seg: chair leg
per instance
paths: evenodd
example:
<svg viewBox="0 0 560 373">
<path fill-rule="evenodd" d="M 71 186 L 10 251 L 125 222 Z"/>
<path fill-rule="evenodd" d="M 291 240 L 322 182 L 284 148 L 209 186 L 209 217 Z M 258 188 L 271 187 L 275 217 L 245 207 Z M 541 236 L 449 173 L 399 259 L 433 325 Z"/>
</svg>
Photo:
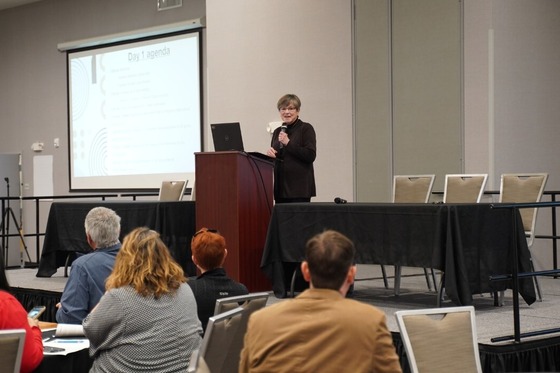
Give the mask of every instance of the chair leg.
<svg viewBox="0 0 560 373">
<path fill-rule="evenodd" d="M 503 307 L 504 303 L 504 297 L 505 291 L 501 290 L 503 291 L 496 291 L 493 293 L 494 301 L 494 306 L 497 307 Z"/>
<path fill-rule="evenodd" d="M 389 288 L 387 275 L 386 272 L 384 265 L 380 265 L 381 269 L 383 278 L 384 285 L 387 290 Z"/>
<path fill-rule="evenodd" d="M 532 277 L 536 290 L 537 296 L 537 300 L 540 302 L 542 302 L 542 295 L 540 286 L 537 275 Z M 532 257 L 530 260 L 530 264 L 531 272 L 535 272 L 534 266 L 533 264 Z"/>
<path fill-rule="evenodd" d="M 445 279 L 445 275 L 443 271 L 440 276 L 440 282 L 437 293 L 437 307 L 441 307 L 442 303 L 444 299 Z"/>
<path fill-rule="evenodd" d="M 65 278 L 68 277 L 68 272 L 70 257 L 72 253 L 68 253 L 66 258 L 64 268 L 64 276 Z"/>
<path fill-rule="evenodd" d="M 434 289 L 435 292 L 438 292 L 438 288 L 437 283 L 435 271 L 432 267 L 431 269 L 431 273 Z"/>
<path fill-rule="evenodd" d="M 294 298 L 295 294 L 295 284 L 298 271 L 298 267 L 296 266 L 292 275 L 291 283 L 290 287 L 290 291 L 289 296 L 292 298 Z"/>
<path fill-rule="evenodd" d="M 394 268 L 395 273 L 394 278 L 394 293 L 397 297 L 399 295 L 400 291 L 401 271 L 401 266 L 396 265 Z"/>
<path fill-rule="evenodd" d="M 395 268 L 394 290 L 394 294 L 398 296 L 400 293 L 401 274 L 402 270 L 401 266 L 397 266 L 393 267 Z M 427 268 L 423 268 L 426 281 L 428 289 L 430 292 L 432 289 L 432 283 L 430 279 L 430 275 Z M 435 272 L 432 268 L 431 270 L 431 274 L 434 286 L 434 291 L 438 292 L 437 291 L 436 279 Z"/>
<path fill-rule="evenodd" d="M 539 282 L 537 276 L 534 276 L 533 279 L 537 292 L 537 300 L 540 302 L 544 301 L 543 300 L 541 291 Z"/>
<path fill-rule="evenodd" d="M 431 291 L 432 289 L 430 278 L 429 273 L 428 275 L 428 270 L 427 268 L 423 268 L 425 277 L 426 279 L 428 290 Z M 435 285 L 435 274 L 434 276 L 434 287 Z M 432 271 L 432 276 L 433 274 L 433 269 Z"/>
</svg>

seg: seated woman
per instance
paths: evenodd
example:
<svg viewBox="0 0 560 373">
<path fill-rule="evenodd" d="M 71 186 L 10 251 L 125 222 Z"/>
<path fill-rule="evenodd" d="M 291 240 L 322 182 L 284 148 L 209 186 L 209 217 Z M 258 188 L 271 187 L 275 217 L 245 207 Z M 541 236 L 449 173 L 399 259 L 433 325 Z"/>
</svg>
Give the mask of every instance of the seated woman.
<svg viewBox="0 0 560 373">
<path fill-rule="evenodd" d="M 90 372 L 178 372 L 186 371 L 189 363 L 191 352 L 200 346 L 202 328 L 196 312 L 196 301 L 180 266 L 175 263 L 158 233 L 148 228 L 143 227 L 135 229 L 126 236 L 116 259 L 114 268 L 106 283 L 107 290 L 96 307 L 83 321 L 84 332 L 90 341 L 90 355 L 95 359 Z"/>
<path fill-rule="evenodd" d="M 43 358 L 43 348 L 41 331 L 39 327 L 38 321 L 28 317 L 26 311 L 16 298 L 10 293 L 11 289 L 7 279 L 4 267 L 4 259 L 0 251 L 0 330 L 13 329 L 26 329 L 26 334 L 20 372 L 32 372 L 41 362 Z M 3 367 L 0 367 L 1 372 Z"/>
<path fill-rule="evenodd" d="M 193 237 L 191 244 L 192 260 L 202 274 L 195 279 L 190 278 L 188 283 L 193 291 L 197 302 L 198 310 L 198 316 L 205 331 L 209 317 L 213 316 L 216 300 L 215 299 L 248 294 L 248 290 L 246 286 L 235 281 L 227 276 L 223 266 L 227 253 L 225 238 L 219 234 L 216 230 L 210 230 L 206 228 L 201 228 Z"/>
</svg>

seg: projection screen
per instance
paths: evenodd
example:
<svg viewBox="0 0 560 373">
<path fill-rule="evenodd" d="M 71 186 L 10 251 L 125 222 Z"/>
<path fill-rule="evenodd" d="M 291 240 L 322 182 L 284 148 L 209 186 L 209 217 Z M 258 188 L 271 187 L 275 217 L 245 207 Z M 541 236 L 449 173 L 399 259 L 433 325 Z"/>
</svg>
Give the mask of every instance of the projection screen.
<svg viewBox="0 0 560 373">
<path fill-rule="evenodd" d="M 159 188 L 163 180 L 194 180 L 194 153 L 202 150 L 201 51 L 200 30 L 191 31 L 176 33 L 84 49 L 68 50 L 67 55 L 69 114 L 69 175 L 71 191 L 120 190 L 149 190 Z"/>
</svg>

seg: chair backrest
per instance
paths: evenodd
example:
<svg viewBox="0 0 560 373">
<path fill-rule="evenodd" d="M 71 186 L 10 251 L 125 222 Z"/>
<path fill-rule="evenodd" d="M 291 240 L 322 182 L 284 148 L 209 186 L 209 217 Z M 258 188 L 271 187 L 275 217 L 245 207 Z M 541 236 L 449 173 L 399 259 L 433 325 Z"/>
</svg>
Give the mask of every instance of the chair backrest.
<svg viewBox="0 0 560 373">
<path fill-rule="evenodd" d="M 181 201 L 183 197 L 185 189 L 188 183 L 188 180 L 184 181 L 163 181 L 160 188 L 159 197 L 159 201 Z"/>
<path fill-rule="evenodd" d="M 446 174 L 443 202 L 446 203 L 477 203 L 481 200 L 487 180 L 489 174 Z"/>
<path fill-rule="evenodd" d="M 200 357 L 200 351 L 197 349 L 191 353 L 189 364 L 187 371 L 187 373 L 211 373 L 211 372 L 205 360 L 201 355 Z"/>
<path fill-rule="evenodd" d="M 439 308 L 398 311 L 395 314 L 412 373 L 423 372 L 441 373 L 454 372 L 482 372 L 477 339 L 474 307 L 470 306 L 460 307 Z"/>
<path fill-rule="evenodd" d="M 548 173 L 527 173 L 525 174 L 501 174 L 500 197 L 500 203 L 525 203 L 540 202 L 546 183 L 548 177 Z M 529 246 L 531 246 L 536 224 L 537 208 L 525 208 L 519 210 L 520 212 L 526 234 L 529 238 Z"/>
<path fill-rule="evenodd" d="M 11 329 L 9 330 L 0 330 L 0 367 L 3 372 L 10 372 L 19 373 L 20 369 L 26 333 L 25 329 Z"/>
<path fill-rule="evenodd" d="M 259 292 L 243 295 L 217 299 L 214 311 L 214 315 L 217 315 L 227 311 L 239 307 L 243 307 L 248 315 L 257 310 L 265 307 L 269 296 L 269 292 Z"/>
<path fill-rule="evenodd" d="M 191 192 L 190 199 L 191 201 L 195 201 L 196 199 L 196 188 L 195 190 L 196 184 L 196 180 L 192 180 L 194 181 L 191 184 Z"/>
<path fill-rule="evenodd" d="M 225 371 L 230 372 L 236 372 L 239 364 L 239 359 L 244 343 L 244 337 L 250 315 L 254 312 L 265 307 L 269 296 L 269 292 L 257 292 L 243 295 L 217 299 L 214 314 L 217 315 L 235 308 L 239 307 L 243 309 L 242 319 L 240 320 L 240 324 L 228 350 L 226 360 L 224 364 Z"/>
<path fill-rule="evenodd" d="M 395 175 L 393 179 L 393 202 L 398 203 L 427 203 L 429 200 L 435 178 L 435 175 Z"/>
<path fill-rule="evenodd" d="M 237 371 L 239 363 L 239 354 L 237 357 L 237 361 L 235 365 L 231 367 L 228 357 L 236 336 L 238 335 L 239 329 L 243 327 L 242 322 L 244 309 L 240 306 L 235 309 L 210 317 L 200 348 L 199 354 L 207 364 L 210 371 L 214 373 Z M 244 335 L 245 331 L 244 329 L 242 334 Z"/>
</svg>

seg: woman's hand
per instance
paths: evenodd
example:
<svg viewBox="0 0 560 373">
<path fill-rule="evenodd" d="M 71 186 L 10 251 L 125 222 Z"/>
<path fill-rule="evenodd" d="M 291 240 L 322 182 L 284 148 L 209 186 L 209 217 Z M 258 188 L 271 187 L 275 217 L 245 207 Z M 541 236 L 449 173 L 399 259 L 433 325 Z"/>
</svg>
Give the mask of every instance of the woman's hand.
<svg viewBox="0 0 560 373">
<path fill-rule="evenodd" d="M 274 148 L 270 147 L 272 148 L 269 148 L 266 154 L 268 156 L 272 158 L 276 158 L 276 154 L 277 152 Z"/>
<path fill-rule="evenodd" d="M 39 327 L 39 321 L 30 317 L 28 317 L 28 322 L 30 327 Z"/>
<path fill-rule="evenodd" d="M 278 141 L 284 146 L 286 146 L 289 142 L 290 140 L 287 133 L 283 131 L 281 131 L 278 136 Z"/>
</svg>

